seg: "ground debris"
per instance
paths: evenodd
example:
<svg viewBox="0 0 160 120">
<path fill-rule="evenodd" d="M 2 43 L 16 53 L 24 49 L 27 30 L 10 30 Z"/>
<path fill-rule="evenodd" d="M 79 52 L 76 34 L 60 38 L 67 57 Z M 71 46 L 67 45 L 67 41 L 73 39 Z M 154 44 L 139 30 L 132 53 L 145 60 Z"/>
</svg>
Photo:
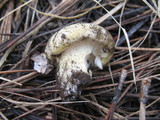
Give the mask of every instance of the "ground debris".
<svg viewBox="0 0 160 120">
<path fill-rule="evenodd" d="M 100 4 L 97 0 L 50 0 L 46 1 L 40 0 L 31 0 L 27 1 L 23 0 L 4 0 L 0 6 L 0 57 L 0 118 L 7 120 L 27 119 L 32 120 L 88 120 L 92 119 L 97 120 L 104 120 L 108 113 L 118 85 L 122 70 L 126 70 L 127 74 L 121 93 L 120 99 L 117 101 L 112 118 L 119 119 L 139 119 L 139 114 L 143 120 L 143 118 L 150 119 L 160 119 L 159 114 L 159 107 L 160 95 L 159 91 L 160 79 L 160 40 L 159 31 L 160 25 L 159 12 L 160 6 L 157 0 L 144 1 L 124 0 L 101 0 Z M 114 55 L 111 61 L 105 66 L 103 70 L 97 70 L 93 71 L 93 79 L 91 83 L 83 87 L 83 91 L 78 99 L 74 101 L 70 101 L 66 102 L 62 101 L 59 95 L 60 91 L 57 89 L 56 78 L 56 67 L 51 68 L 52 70 L 48 74 L 44 75 L 37 73 L 33 68 L 34 64 L 32 60 L 35 53 L 43 53 L 48 40 L 54 33 L 66 26 L 80 22 L 93 23 L 98 24 L 110 32 L 114 38 L 116 43 L 115 48 Z M 150 81 L 150 87 L 147 91 L 147 100 L 144 105 L 140 107 L 142 91 L 142 84 L 145 79 Z"/>
</svg>

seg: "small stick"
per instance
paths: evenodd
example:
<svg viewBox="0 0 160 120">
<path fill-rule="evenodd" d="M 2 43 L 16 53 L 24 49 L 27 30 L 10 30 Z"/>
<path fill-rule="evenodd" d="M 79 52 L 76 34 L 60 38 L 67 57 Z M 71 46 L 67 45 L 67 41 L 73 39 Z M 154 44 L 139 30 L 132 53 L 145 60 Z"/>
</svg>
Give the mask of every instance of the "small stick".
<svg viewBox="0 0 160 120">
<path fill-rule="evenodd" d="M 14 83 L 20 83 L 21 85 L 21 82 L 24 83 L 22 82 L 30 80 L 38 76 L 38 73 L 36 72 L 32 72 L 30 73 L 29 73 L 26 75 L 20 77 L 13 80 L 11 81 L 13 82 L 7 82 L 0 85 L 0 89 L 5 88 L 3 87 L 7 88 L 5 87 L 10 86 Z"/>
<path fill-rule="evenodd" d="M 8 74 L 12 73 L 25 72 L 32 72 L 36 70 L 30 69 L 26 69 L 24 70 L 16 70 L 4 71 L 0 71 L 0 74 Z"/>
<path fill-rule="evenodd" d="M 148 19 L 144 19 L 146 20 L 143 20 L 132 27 L 128 33 L 127 32 L 128 36 L 129 37 L 130 37 L 136 32 L 146 23 Z M 126 38 L 125 36 L 122 36 L 118 42 L 116 46 L 120 46 L 121 44 L 125 42 Z"/>
<path fill-rule="evenodd" d="M 148 92 L 151 85 L 151 79 L 145 79 L 147 80 L 143 80 L 142 83 L 140 97 L 140 109 L 139 116 L 139 120 L 146 120 L 146 103 L 148 99 Z"/>
<path fill-rule="evenodd" d="M 123 69 L 122 70 L 121 75 L 118 86 L 115 92 L 114 99 L 113 97 L 112 103 L 110 107 L 109 111 L 105 119 L 106 120 L 111 120 L 112 119 L 115 108 L 118 102 L 118 100 L 120 96 L 123 85 L 124 82 L 127 76 L 127 70 Z"/>
<path fill-rule="evenodd" d="M 131 47 L 130 49 L 132 50 L 145 51 L 160 51 L 160 48 L 149 48 L 135 47 Z M 126 47 L 115 47 L 115 49 L 120 50 L 127 50 L 130 48 Z"/>
<path fill-rule="evenodd" d="M 106 20 L 108 18 L 115 13 L 121 9 L 119 8 L 123 8 L 122 7 L 124 4 L 125 3 L 121 3 L 119 4 L 110 11 L 110 13 L 107 13 L 103 16 L 97 20 L 92 23 L 95 24 L 99 24 Z"/>
</svg>

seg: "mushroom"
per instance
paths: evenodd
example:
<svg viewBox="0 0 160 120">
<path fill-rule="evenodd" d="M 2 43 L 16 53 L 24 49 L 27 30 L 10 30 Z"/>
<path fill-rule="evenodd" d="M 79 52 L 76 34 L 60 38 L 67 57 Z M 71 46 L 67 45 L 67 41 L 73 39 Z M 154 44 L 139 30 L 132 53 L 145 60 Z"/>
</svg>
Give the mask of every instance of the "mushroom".
<svg viewBox="0 0 160 120">
<path fill-rule="evenodd" d="M 92 74 L 91 67 L 95 66 L 99 68 L 99 69 L 103 69 L 103 67 L 111 58 L 113 54 L 114 48 L 114 42 L 113 38 L 110 33 L 103 28 L 98 25 L 97 25 L 90 23 L 78 23 L 66 27 L 55 33 L 49 40 L 45 49 L 45 53 L 44 54 L 49 62 L 53 63 L 57 62 L 57 78 L 58 86 L 60 89 L 62 98 L 66 100 L 75 100 L 81 93 L 82 86 L 90 82 L 92 78 Z"/>
</svg>

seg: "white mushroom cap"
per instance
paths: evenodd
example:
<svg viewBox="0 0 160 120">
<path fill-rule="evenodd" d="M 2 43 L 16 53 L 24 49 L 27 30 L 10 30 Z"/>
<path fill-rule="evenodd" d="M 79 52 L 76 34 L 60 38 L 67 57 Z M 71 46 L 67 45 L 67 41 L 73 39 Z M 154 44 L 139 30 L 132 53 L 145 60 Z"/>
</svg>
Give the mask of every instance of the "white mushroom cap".
<svg viewBox="0 0 160 120">
<path fill-rule="evenodd" d="M 57 80 L 59 84 L 59 88 L 61 89 L 62 96 L 66 99 L 75 99 L 81 92 L 81 87 L 84 83 L 85 84 L 91 80 L 92 73 L 90 69 L 90 65 L 96 65 L 98 68 L 103 69 L 103 65 L 105 65 L 111 58 L 113 54 L 114 46 L 114 41 L 112 37 L 109 32 L 108 32 L 103 28 L 97 25 L 89 23 L 77 23 L 79 24 L 74 24 L 66 27 L 55 33 L 50 39 L 47 44 L 45 51 L 45 53 L 47 57 L 50 61 L 54 61 L 56 57 L 57 59 L 58 64 L 57 69 Z"/>
<path fill-rule="evenodd" d="M 95 51 L 95 54 L 102 50 L 109 55 L 103 54 L 102 52 L 101 56 L 105 56 L 106 56 L 102 58 L 102 63 L 103 65 L 107 63 L 110 59 L 112 57 L 114 48 L 114 43 L 115 45 L 113 38 L 110 33 L 103 28 L 98 25 L 93 24 L 89 23 L 78 23 L 76 24 L 75 24 L 65 27 L 59 31 L 54 34 L 50 39 L 46 47 L 45 52 L 48 58 L 48 59 L 52 60 L 54 59 L 54 55 L 58 55 L 62 53 L 64 51 L 71 45 L 77 41 L 84 41 L 85 43 L 85 39 L 89 39 L 98 43 L 102 45 L 102 46 L 101 50 L 97 51 Z M 109 54 L 110 53 L 112 54 Z"/>
</svg>

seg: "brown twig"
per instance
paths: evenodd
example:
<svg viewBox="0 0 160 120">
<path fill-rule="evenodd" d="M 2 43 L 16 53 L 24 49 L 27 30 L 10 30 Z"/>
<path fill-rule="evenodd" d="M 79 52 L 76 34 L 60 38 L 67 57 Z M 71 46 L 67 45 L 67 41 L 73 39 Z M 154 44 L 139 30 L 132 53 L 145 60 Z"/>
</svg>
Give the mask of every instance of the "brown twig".
<svg viewBox="0 0 160 120">
<path fill-rule="evenodd" d="M 143 80 L 142 83 L 140 97 L 140 107 L 139 120 L 146 120 L 146 105 L 148 98 L 148 92 L 151 85 L 151 80 L 149 79 L 147 80 Z"/>
<path fill-rule="evenodd" d="M 106 120 L 111 120 L 113 116 L 114 111 L 118 101 L 119 97 L 120 96 L 123 85 L 124 82 L 127 76 L 127 71 L 128 70 L 122 69 L 121 77 L 120 78 L 117 88 L 115 92 L 114 98 L 113 99 L 108 113 L 105 119 Z"/>
<path fill-rule="evenodd" d="M 0 71 L 0 74 L 7 74 L 20 72 L 32 72 L 36 70 L 31 69 L 27 69 L 25 70 L 17 70 L 5 71 Z"/>
<path fill-rule="evenodd" d="M 160 48 L 147 48 L 135 47 L 131 47 L 131 50 L 146 51 L 158 51 L 156 52 L 160 51 Z M 128 50 L 128 47 L 116 47 L 117 50 Z"/>
</svg>

